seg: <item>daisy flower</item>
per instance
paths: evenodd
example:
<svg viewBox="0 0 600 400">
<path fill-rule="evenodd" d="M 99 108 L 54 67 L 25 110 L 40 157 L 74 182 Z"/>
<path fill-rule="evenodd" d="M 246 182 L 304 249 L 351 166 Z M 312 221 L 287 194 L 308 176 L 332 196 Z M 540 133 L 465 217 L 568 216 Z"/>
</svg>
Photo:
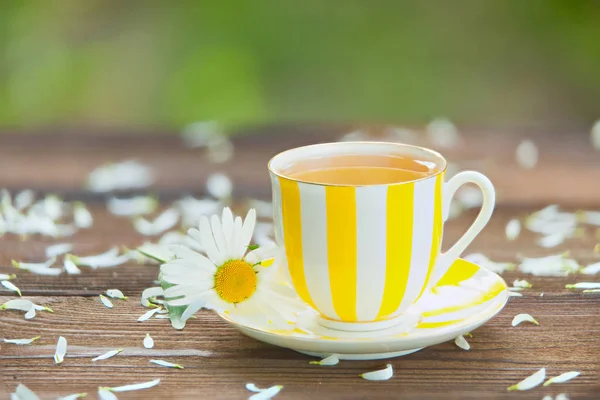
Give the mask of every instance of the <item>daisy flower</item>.
<svg viewBox="0 0 600 400">
<path fill-rule="evenodd" d="M 190 229 L 187 234 L 205 250 L 206 256 L 185 246 L 177 245 L 168 246 L 175 258 L 162 265 L 159 279 L 165 288 L 164 295 L 170 307 L 188 306 L 180 318 L 185 321 L 202 308 L 212 310 L 251 325 L 258 318 L 281 327 L 290 327 L 299 311 L 296 293 L 286 283 L 278 272 L 279 265 L 283 254 L 276 245 L 260 247 L 250 244 L 256 222 L 256 212 L 251 208 L 244 221 L 239 217 L 235 217 L 229 208 L 224 208 L 220 220 L 217 215 L 213 215 L 210 220 L 205 216 L 201 218 L 198 229 Z"/>
</svg>

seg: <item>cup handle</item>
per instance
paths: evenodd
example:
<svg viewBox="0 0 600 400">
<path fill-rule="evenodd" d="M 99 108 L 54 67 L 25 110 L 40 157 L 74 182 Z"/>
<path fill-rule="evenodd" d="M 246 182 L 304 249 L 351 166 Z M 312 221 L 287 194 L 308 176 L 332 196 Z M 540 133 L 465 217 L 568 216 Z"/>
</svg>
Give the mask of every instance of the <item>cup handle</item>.
<svg viewBox="0 0 600 400">
<path fill-rule="evenodd" d="M 442 219 L 444 224 L 448 218 L 451 202 L 458 188 L 467 183 L 474 183 L 479 187 L 483 195 L 483 202 L 479 213 L 475 220 L 465 233 L 449 250 L 444 253 L 440 253 L 428 285 L 429 288 L 435 285 L 443 276 L 454 262 L 481 231 L 491 218 L 495 204 L 495 190 L 490 180 L 484 175 L 480 173 L 472 171 L 465 171 L 457 174 L 444 184 L 443 193 Z"/>
</svg>

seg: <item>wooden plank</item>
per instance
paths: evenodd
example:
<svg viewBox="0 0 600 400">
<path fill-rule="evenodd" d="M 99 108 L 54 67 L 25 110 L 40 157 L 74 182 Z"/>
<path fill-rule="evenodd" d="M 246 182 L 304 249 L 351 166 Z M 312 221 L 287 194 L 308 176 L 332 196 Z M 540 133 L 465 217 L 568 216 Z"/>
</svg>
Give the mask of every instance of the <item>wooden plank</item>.
<svg viewBox="0 0 600 400">
<path fill-rule="evenodd" d="M 336 367 L 321 367 L 308 364 L 310 357 L 268 345 L 243 336 L 209 312 L 200 313 L 182 332 L 172 329 L 167 320 L 152 320 L 142 323 L 134 322 L 145 310 L 136 299 L 115 302 L 115 309 L 106 309 L 97 299 L 74 297 L 46 297 L 32 298 L 37 304 L 50 304 L 55 313 L 41 313 L 28 322 L 16 311 L 3 312 L 0 322 L 0 332 L 10 332 L 12 337 L 43 336 L 33 346 L 3 345 L 0 353 L 0 393 L 9 393 L 19 381 L 49 397 L 72 392 L 94 391 L 97 386 L 124 384 L 162 378 L 160 387 L 143 393 L 145 399 L 172 397 L 185 399 L 202 398 L 242 398 L 250 394 L 244 390 L 245 383 L 252 382 L 261 385 L 281 384 L 285 386 L 280 398 L 305 398 L 307 391 L 317 398 L 389 398 L 400 392 L 405 399 L 450 398 L 498 398 L 506 396 L 506 388 L 542 367 L 547 367 L 549 377 L 573 369 L 583 374 L 568 384 L 535 390 L 519 397 L 540 399 L 544 394 L 568 392 L 572 399 L 587 398 L 597 387 L 600 321 L 597 317 L 597 297 L 573 294 L 566 296 L 529 296 L 512 299 L 502 313 L 476 332 L 470 342 L 472 349 L 467 352 L 448 342 L 392 361 L 396 375 L 391 381 L 371 383 L 358 378 L 358 374 L 381 367 L 388 361 L 343 361 Z M 63 365 L 55 365 L 52 357 L 58 335 L 65 336 L 70 345 Z M 539 320 L 540 326 L 525 324 L 514 328 L 509 325 L 513 315 L 529 311 Z M 153 357 L 183 364 L 185 370 L 170 370 L 148 363 Z M 116 348 L 125 348 L 124 353 L 110 359 L 93 363 L 90 358 Z M 155 349 L 144 349 L 141 342 L 147 332 L 155 339 Z"/>
<path fill-rule="evenodd" d="M 117 267 L 94 270 L 84 267 L 81 275 L 42 276 L 16 270 L 10 266 L 11 259 L 34 262 L 43 261 L 45 248 L 51 243 L 68 241 L 74 244 L 73 253 L 79 255 L 99 254 L 114 246 L 124 246 L 135 248 L 150 238 L 145 238 L 137 233 L 128 219 L 116 217 L 107 213 L 101 205 L 94 205 L 91 209 L 95 217 L 95 223 L 92 229 L 82 231 L 71 238 L 54 241 L 34 236 L 24 241 L 13 235 L 7 235 L 0 240 L 0 273 L 17 273 L 18 278 L 12 281 L 27 295 L 62 295 L 95 296 L 109 288 L 118 288 L 127 293 L 140 293 L 146 287 L 154 286 L 153 282 L 157 277 L 159 268 L 155 265 L 142 265 L 131 263 Z M 513 217 L 523 218 L 536 209 L 530 208 L 500 207 L 496 211 L 490 223 L 468 249 L 466 253 L 482 252 L 495 261 L 516 262 L 519 255 L 534 257 L 559 253 L 569 250 L 570 254 L 582 264 L 586 264 L 600 261 L 600 254 L 593 251 L 594 246 L 598 241 L 593 227 L 586 228 L 584 237 L 566 240 L 565 244 L 553 249 L 544 249 L 535 244 L 537 235 L 524 230 L 518 240 L 511 242 L 507 241 L 504 232 L 506 224 Z M 446 248 L 457 240 L 475 217 L 476 211 L 470 210 L 459 218 L 449 221 L 446 226 L 443 247 Z M 542 282 L 548 286 L 546 290 L 554 289 L 560 292 L 566 283 L 587 279 L 585 276 L 574 276 L 567 280 L 558 280 L 551 278 L 528 277 L 518 273 L 509 273 L 506 277 L 507 281 L 525 277 L 535 284 Z M 8 293 L 4 288 L 0 287 L 0 293 Z"/>
<path fill-rule="evenodd" d="M 83 190 L 88 172 L 99 165 L 108 162 L 134 158 L 154 168 L 157 174 L 157 181 L 151 190 L 160 193 L 203 193 L 207 176 L 216 171 L 223 171 L 233 178 L 237 195 L 268 198 L 270 194 L 266 166 L 269 159 L 279 151 L 302 145 L 337 140 L 341 134 L 349 131 L 349 127 L 339 127 L 327 125 L 285 125 L 278 127 L 256 128 L 257 135 L 249 136 L 245 130 L 234 141 L 236 150 L 233 160 L 224 164 L 209 164 L 202 149 L 185 149 L 178 136 L 157 136 L 129 137 L 97 135 L 70 136 L 62 134 L 38 135 L 0 136 L 0 182 L 11 189 L 32 188 L 47 192 L 70 193 L 79 197 L 90 194 Z M 538 144 L 540 155 L 538 166 L 531 170 L 525 170 L 518 166 L 515 159 L 515 150 L 524 135 L 474 130 L 464 134 L 461 144 L 451 149 L 439 148 L 422 137 L 417 144 L 436 149 L 464 169 L 475 169 L 487 174 L 497 187 L 499 204 L 527 205 L 536 206 L 558 202 L 565 205 L 582 206 L 597 206 L 600 202 L 600 185 L 589 185 L 600 177 L 600 159 L 590 146 L 587 134 L 561 134 L 533 133 L 526 136 Z M 382 138 L 382 128 L 375 126 L 366 128 L 376 140 Z"/>
</svg>

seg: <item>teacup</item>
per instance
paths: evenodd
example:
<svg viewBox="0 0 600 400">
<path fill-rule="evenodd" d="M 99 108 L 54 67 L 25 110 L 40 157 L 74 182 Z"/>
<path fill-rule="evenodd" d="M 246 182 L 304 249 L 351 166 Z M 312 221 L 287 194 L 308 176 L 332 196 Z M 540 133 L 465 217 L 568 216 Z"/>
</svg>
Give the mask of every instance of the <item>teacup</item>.
<svg viewBox="0 0 600 400">
<path fill-rule="evenodd" d="M 331 328 L 354 331 L 378 330 L 401 322 L 403 313 L 437 282 L 489 221 L 495 205 L 495 191 L 489 179 L 480 173 L 469 171 L 459 173 L 445 183 L 444 179 L 447 162 L 439 153 L 425 148 L 395 143 L 375 142 L 341 142 L 312 145 L 284 151 L 271 159 L 269 166 L 272 185 L 276 242 L 285 249 L 287 267 L 293 286 L 300 298 L 320 313 L 320 324 Z M 395 183 L 366 185 L 332 184 L 296 179 L 288 173 L 294 166 L 313 159 L 355 155 L 397 157 L 423 160 L 435 166 L 435 172 L 423 178 Z M 483 204 L 475 221 L 461 238 L 447 252 L 441 252 L 443 225 L 448 217 L 450 202 L 457 189 L 465 183 L 475 183 L 483 193 Z"/>
</svg>

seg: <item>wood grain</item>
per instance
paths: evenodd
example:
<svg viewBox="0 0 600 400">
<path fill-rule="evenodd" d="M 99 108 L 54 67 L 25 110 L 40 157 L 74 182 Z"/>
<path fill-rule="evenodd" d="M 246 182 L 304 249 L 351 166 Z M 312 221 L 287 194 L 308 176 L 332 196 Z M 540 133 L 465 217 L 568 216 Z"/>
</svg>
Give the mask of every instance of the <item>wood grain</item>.
<svg viewBox="0 0 600 400">
<path fill-rule="evenodd" d="M 573 276 L 565 278 L 534 277 L 511 271 L 502 276 L 509 283 L 518 278 L 527 278 L 534 286 L 520 298 L 512 298 L 505 309 L 468 339 L 473 349 L 466 352 L 447 342 L 391 361 L 395 370 L 395 378 L 381 383 L 362 380 L 358 374 L 384 366 L 388 361 L 343 361 L 333 368 L 308 365 L 309 357 L 247 338 L 209 312 L 201 313 L 182 331 L 173 330 L 167 320 L 135 321 L 147 310 L 138 302 L 141 291 L 156 280 L 158 266 L 132 264 L 92 271 L 83 267 L 82 275 L 41 276 L 19 271 L 14 283 L 21 288 L 25 297 L 53 308 L 54 313 L 40 312 L 34 320 L 26 321 L 20 311 L 0 311 L 0 337 L 25 338 L 41 335 L 41 339 L 30 346 L 0 345 L 0 398 L 5 398 L 21 382 L 42 395 L 43 400 L 86 390 L 93 399 L 98 386 L 113 386 L 162 378 L 161 385 L 148 391 L 118 394 L 120 399 L 228 399 L 249 397 L 244 385 L 250 381 L 263 387 L 278 383 L 285 386 L 278 399 L 329 398 L 333 399 L 396 398 L 409 399 L 540 399 L 547 394 L 567 393 L 571 399 L 600 399 L 600 293 L 588 294 L 563 288 L 568 283 L 600 280 L 597 276 Z M 82 189 L 88 171 L 106 161 L 134 158 L 156 167 L 158 182 L 149 191 L 158 193 L 163 206 L 187 193 L 203 194 L 207 175 L 219 169 L 231 175 L 236 184 L 236 205 L 241 212 L 245 196 L 268 198 L 269 189 L 265 163 L 278 150 L 314 142 L 329 141 L 354 128 L 323 125 L 257 127 L 240 132 L 233 161 L 222 166 L 208 165 L 201 150 L 184 149 L 176 136 L 124 136 L 117 134 L 78 135 L 63 133 L 0 136 L 0 184 L 11 189 L 32 188 L 40 192 L 64 193 L 70 199 L 84 199 L 95 216 L 95 226 L 70 238 L 76 255 L 98 254 L 115 245 L 133 248 L 147 240 L 134 231 L 130 220 L 109 215 L 104 209 L 104 196 L 89 193 Z M 582 264 L 600 261 L 600 255 L 592 250 L 598 240 L 595 228 L 587 228 L 582 238 L 571 239 L 554 250 L 543 249 L 535 244 L 537 236 L 525 230 L 516 242 L 507 242 L 503 231 L 510 218 L 523 218 L 544 205 L 559 201 L 572 210 L 590 207 L 600 209 L 600 186 L 593 184 L 600 175 L 600 161 L 587 144 L 587 136 L 550 134 L 499 134 L 495 131 L 464 134 L 461 147 L 441 151 L 464 168 L 480 170 L 490 176 L 499 191 L 498 207 L 490 223 L 466 253 L 481 252 L 497 261 L 516 261 L 519 256 L 539 256 L 567 251 Z M 9 260 L 43 261 L 45 249 L 52 241 L 34 236 L 25 240 L 11 235 L 0 237 L 0 272 L 14 272 Z M 576 369 L 583 374 L 569 383 L 518 393 L 507 393 L 505 389 L 542 367 L 547 367 L 549 376 Z M 514 149 L 523 138 L 532 138 L 539 145 L 541 155 L 538 167 L 530 171 L 521 170 L 514 161 Z M 473 210 L 445 225 L 444 248 L 456 241 L 475 217 Z M 119 288 L 130 297 L 128 301 L 114 300 L 114 309 L 106 309 L 96 296 L 109 288 Z M 66 336 L 70 348 L 63 364 L 55 366 L 52 356 L 59 335 Z M 523 312 L 533 314 L 541 324 L 510 327 L 512 316 Z M 184 370 L 167 369 L 148 363 L 153 357 L 184 364 Z M 118 347 L 125 350 L 118 356 L 92 364 L 91 358 Z M 141 340 L 150 332 L 156 344 L 154 349 L 144 349 Z M 0 303 L 15 297 L 0 287 Z M 377 136 L 383 128 L 371 125 L 368 129 Z M 254 130 L 261 135 L 244 136 Z"/>
</svg>

